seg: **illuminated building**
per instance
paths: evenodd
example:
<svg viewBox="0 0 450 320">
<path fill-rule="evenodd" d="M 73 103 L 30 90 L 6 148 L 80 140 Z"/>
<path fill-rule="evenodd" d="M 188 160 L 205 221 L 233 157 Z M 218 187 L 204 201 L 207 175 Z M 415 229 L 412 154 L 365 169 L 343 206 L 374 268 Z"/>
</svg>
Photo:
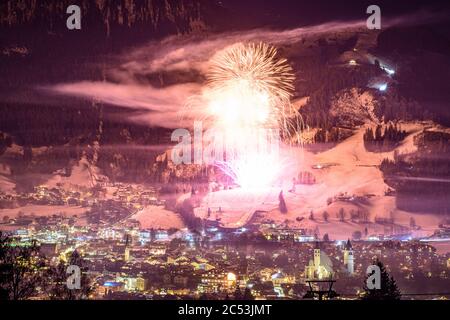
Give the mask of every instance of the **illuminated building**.
<svg viewBox="0 0 450 320">
<path fill-rule="evenodd" d="M 124 259 L 126 262 L 130 261 L 131 256 L 130 255 L 130 248 L 129 246 L 131 241 L 130 240 L 130 235 L 127 234 L 126 236 L 126 240 L 124 254 Z"/>
<path fill-rule="evenodd" d="M 163 255 L 166 253 L 166 246 L 165 246 L 161 244 L 151 244 L 149 247 L 149 254 L 158 256 Z"/>
<path fill-rule="evenodd" d="M 318 243 L 316 243 L 316 247 L 314 249 L 314 266 L 316 270 L 319 268 L 320 264 L 320 249 L 318 245 Z"/>
<path fill-rule="evenodd" d="M 181 275 L 177 275 L 173 278 L 173 282 L 176 286 L 186 288 L 190 277 Z"/>
<path fill-rule="evenodd" d="M 130 255 L 130 248 L 128 247 L 125 248 L 124 259 L 126 262 L 130 261 L 131 256 Z"/>
<path fill-rule="evenodd" d="M 149 231 L 143 231 L 139 232 L 139 242 L 143 243 L 143 244 L 151 241 L 151 232 Z"/>
<path fill-rule="evenodd" d="M 234 273 L 230 272 L 226 273 L 227 272 L 218 272 L 215 270 L 213 270 L 202 274 L 200 283 L 198 287 L 199 292 L 210 293 L 217 293 L 221 291 L 230 291 L 234 290 L 237 282 L 237 277 Z"/>
<path fill-rule="evenodd" d="M 118 292 L 123 291 L 124 287 L 124 283 L 120 282 L 110 281 L 106 281 L 103 285 L 99 287 L 98 293 L 106 295 L 113 292 Z"/>
<path fill-rule="evenodd" d="M 195 268 L 193 269 L 199 270 L 203 270 L 208 271 L 214 269 L 214 266 L 210 264 L 201 262 L 203 263 L 195 262 L 195 261 L 190 264 Z"/>
<path fill-rule="evenodd" d="M 295 284 L 296 282 L 296 280 L 294 276 L 290 276 L 285 274 L 281 272 L 274 273 L 276 274 L 271 275 L 271 280 L 274 286 L 280 286 L 283 284 Z"/>
<path fill-rule="evenodd" d="M 167 240 L 169 239 L 167 230 L 157 230 L 155 234 L 155 240 L 161 240 L 159 241 Z"/>
<path fill-rule="evenodd" d="M 139 276 L 137 277 L 117 277 L 115 283 L 119 283 L 124 284 L 123 289 L 127 291 L 144 291 L 146 286 L 146 280 Z"/>
<path fill-rule="evenodd" d="M 332 265 L 331 261 L 327 255 L 320 250 L 318 242 L 317 241 L 314 250 L 314 260 L 310 260 L 308 264 L 305 269 L 305 277 L 308 279 L 324 279 L 330 277 L 332 274 Z"/>
<path fill-rule="evenodd" d="M 349 274 L 353 274 L 354 272 L 354 259 L 352 246 L 350 241 L 349 238 L 344 248 L 344 256 L 343 261 L 344 259 L 344 264 L 346 267 L 346 269 Z"/>
</svg>

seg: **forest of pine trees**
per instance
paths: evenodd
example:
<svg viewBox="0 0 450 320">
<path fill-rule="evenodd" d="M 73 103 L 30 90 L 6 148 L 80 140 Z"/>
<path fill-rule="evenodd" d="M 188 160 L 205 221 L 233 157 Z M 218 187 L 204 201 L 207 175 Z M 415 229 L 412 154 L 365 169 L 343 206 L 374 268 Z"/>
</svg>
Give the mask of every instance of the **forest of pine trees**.
<svg viewBox="0 0 450 320">
<path fill-rule="evenodd" d="M 303 172 L 299 172 L 297 179 L 295 181 L 296 184 L 300 184 L 311 185 L 316 183 L 316 179 L 314 175 L 310 172 L 306 171 L 301 171 Z"/>
<path fill-rule="evenodd" d="M 190 199 L 186 199 L 182 204 L 179 210 L 180 217 L 181 217 L 183 221 L 190 230 L 200 232 L 202 227 L 202 223 L 203 223 L 201 218 L 195 216 L 192 203 L 191 203 Z"/>
<path fill-rule="evenodd" d="M 0 230 L 0 300 L 25 300 L 34 297 L 38 292 L 38 288 L 44 289 L 48 299 L 67 300 L 74 300 L 87 299 L 90 292 L 92 292 L 92 279 L 88 276 L 86 264 L 85 260 L 79 255 L 77 251 L 72 252 L 67 263 L 62 261 L 56 266 L 50 266 L 49 261 L 40 251 L 39 246 L 35 241 L 28 245 L 18 246 L 14 244 L 15 239 L 9 235 L 3 234 Z M 69 264 L 79 266 L 81 270 L 80 290 L 69 290 L 66 285 L 67 275 L 66 271 Z"/>
<path fill-rule="evenodd" d="M 400 142 L 404 140 L 407 135 L 406 131 L 401 129 L 401 127 L 397 124 L 389 123 L 387 126 L 377 125 L 374 131 L 372 127 L 367 128 L 365 132 L 363 137 L 365 148 L 370 151 L 375 152 L 384 152 L 389 151 L 395 148 Z"/>
<path fill-rule="evenodd" d="M 450 210 L 450 201 L 448 195 L 450 192 L 450 154 L 449 146 L 450 140 L 450 134 L 425 130 L 415 137 L 415 144 L 419 150 L 413 153 L 400 155 L 396 153 L 393 160 L 389 159 L 384 159 L 381 163 L 380 168 L 383 173 L 386 183 L 392 186 L 397 192 L 397 207 L 405 210 L 433 212 L 447 214 Z M 424 194 L 429 201 L 423 201 Z"/>
<path fill-rule="evenodd" d="M 314 142 L 317 143 L 336 143 L 341 141 L 347 138 L 351 135 L 349 131 L 338 127 L 333 127 L 329 128 L 319 128 L 315 134 L 314 137 Z"/>
</svg>

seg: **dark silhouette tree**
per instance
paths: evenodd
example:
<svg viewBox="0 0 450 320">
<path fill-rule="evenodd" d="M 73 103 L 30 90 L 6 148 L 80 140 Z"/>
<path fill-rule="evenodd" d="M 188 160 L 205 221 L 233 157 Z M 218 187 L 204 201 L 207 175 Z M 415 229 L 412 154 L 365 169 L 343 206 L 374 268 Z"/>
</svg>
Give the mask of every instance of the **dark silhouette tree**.
<svg viewBox="0 0 450 320">
<path fill-rule="evenodd" d="M 243 298 L 242 293 L 239 287 L 237 286 L 235 291 L 234 294 L 234 300 L 242 300 Z"/>
<path fill-rule="evenodd" d="M 280 191 L 279 196 L 279 209 L 281 213 L 286 213 L 288 212 L 285 200 L 284 201 L 283 191 Z"/>
<path fill-rule="evenodd" d="M 39 254 L 39 248 L 34 241 L 29 245 L 22 246 L 14 245 L 12 238 L 0 232 L 0 298 L 7 300 L 23 300 L 31 297 L 37 293 L 36 289 L 39 287 L 42 281 L 42 271 L 45 265 L 45 261 Z"/>
<path fill-rule="evenodd" d="M 328 222 L 329 214 L 327 211 L 324 211 L 322 215 L 323 215 L 323 217 L 324 221 Z"/>
<path fill-rule="evenodd" d="M 411 216 L 410 221 L 409 223 L 411 228 L 415 228 L 416 226 L 416 222 L 414 218 L 412 217 Z"/>
<path fill-rule="evenodd" d="M 352 238 L 356 240 L 360 240 L 362 236 L 362 235 L 361 231 L 357 230 L 358 231 L 354 231 L 352 234 Z"/>
<path fill-rule="evenodd" d="M 380 268 L 381 274 L 380 281 L 381 279 L 380 285 L 380 289 L 369 289 L 367 286 L 367 280 L 368 276 L 366 276 L 363 287 L 364 291 L 362 297 L 363 300 L 399 300 L 401 297 L 401 293 L 397 286 L 395 279 L 391 276 L 389 274 L 384 266 L 382 262 L 377 259 L 374 263 L 376 265 Z"/>
<path fill-rule="evenodd" d="M 243 299 L 244 300 L 254 300 L 254 296 L 252 295 L 251 291 L 247 286 L 244 292 Z"/>
<path fill-rule="evenodd" d="M 55 300 L 78 300 L 87 299 L 92 290 L 91 282 L 86 274 L 87 268 L 85 262 L 75 249 L 68 262 L 61 261 L 57 266 L 49 268 L 46 273 L 47 278 L 46 289 L 50 299 Z M 69 289 L 67 285 L 67 280 L 70 274 L 67 274 L 67 269 L 70 265 L 74 265 L 80 267 L 81 274 L 80 283 L 80 289 Z"/>
<path fill-rule="evenodd" d="M 346 214 L 344 208 L 340 208 L 338 214 L 339 219 L 342 223 L 343 221 L 344 223 Z"/>
</svg>

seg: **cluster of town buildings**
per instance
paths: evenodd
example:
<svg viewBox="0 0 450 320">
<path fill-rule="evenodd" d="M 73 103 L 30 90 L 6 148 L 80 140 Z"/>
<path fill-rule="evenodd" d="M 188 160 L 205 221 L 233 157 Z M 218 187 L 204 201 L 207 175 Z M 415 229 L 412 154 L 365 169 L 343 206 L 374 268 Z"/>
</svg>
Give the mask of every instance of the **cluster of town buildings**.
<svg viewBox="0 0 450 320">
<path fill-rule="evenodd" d="M 226 239 L 236 239 L 230 230 L 230 237 L 222 230 L 222 241 L 216 241 L 211 237 L 193 234 L 186 230 L 140 230 L 137 223 L 128 222 L 119 227 L 108 228 L 80 227 L 61 224 L 53 230 L 20 232 L 15 234 L 23 243 L 34 239 L 38 241 L 42 253 L 54 264 L 69 257 L 76 250 L 85 262 L 86 272 L 93 286 L 92 299 L 197 299 L 202 298 L 223 299 L 246 295 L 259 299 L 301 299 L 308 292 L 308 280 L 336 280 L 335 288 L 342 299 L 356 299 L 363 286 L 367 267 L 377 258 L 382 261 L 401 286 L 419 292 L 420 281 L 450 283 L 450 256 L 438 255 L 431 245 L 417 241 L 386 241 L 380 242 L 358 241 L 308 242 L 262 241 L 263 237 L 250 238 L 244 243 Z"/>
<path fill-rule="evenodd" d="M 341 299 L 357 299 L 363 287 L 367 268 L 375 259 L 379 259 L 396 279 L 401 289 L 407 290 L 411 297 L 420 292 L 425 281 L 431 289 L 450 284 L 450 255 L 439 255 L 430 243 L 414 240 L 387 240 L 370 239 L 355 241 L 320 241 L 304 229 L 284 229 L 269 225 L 249 226 L 236 229 L 226 229 L 206 223 L 202 232 L 193 232 L 187 229 L 142 229 L 138 221 L 130 216 L 143 205 L 163 205 L 153 190 L 138 189 L 124 185 L 118 185 L 109 199 L 96 200 L 93 191 L 66 193 L 57 189 L 37 188 L 34 193 L 18 195 L 23 201 L 66 204 L 73 199 L 79 206 L 85 201 L 96 201 L 90 208 L 90 215 L 95 216 L 99 212 L 98 219 L 79 223 L 82 219 L 61 215 L 31 216 L 23 215 L 2 222 L 2 226 L 15 226 L 10 230 L 17 241 L 25 244 L 36 240 L 42 253 L 52 265 L 68 259 L 75 250 L 79 253 L 85 264 L 85 272 L 93 287 L 90 299 L 197 299 L 201 298 L 222 299 L 241 297 L 260 299 L 303 299 L 308 291 L 311 280 L 335 280 L 335 289 Z M 1 195 L 2 205 L 18 200 Z M 439 297 L 439 292 L 432 292 L 430 298 Z M 116 208 L 122 208 L 123 212 L 115 212 Z"/>
</svg>

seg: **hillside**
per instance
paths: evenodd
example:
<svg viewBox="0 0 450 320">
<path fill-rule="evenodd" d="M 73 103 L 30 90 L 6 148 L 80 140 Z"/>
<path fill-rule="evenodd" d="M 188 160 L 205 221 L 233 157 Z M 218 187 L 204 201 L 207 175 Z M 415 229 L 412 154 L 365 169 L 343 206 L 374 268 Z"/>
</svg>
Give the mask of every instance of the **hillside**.
<svg viewBox="0 0 450 320">
<path fill-rule="evenodd" d="M 389 188 L 385 183 L 383 175 L 379 168 L 381 161 L 386 158 L 393 158 L 395 153 L 407 153 L 415 151 L 414 137 L 430 124 L 413 123 L 402 123 L 401 127 L 409 134 L 397 148 L 389 152 L 376 153 L 367 151 L 364 146 L 363 135 L 368 124 L 357 129 L 354 135 L 327 151 L 315 154 L 301 149 L 295 151 L 298 162 L 285 169 L 280 182 L 273 188 L 248 191 L 239 189 L 227 190 L 209 193 L 196 211 L 197 215 L 206 218 L 209 207 L 213 212 L 208 219 L 219 221 L 222 226 L 234 228 L 245 225 L 257 210 L 257 221 L 274 222 L 288 227 L 303 228 L 314 230 L 318 227 L 322 235 L 327 232 L 332 238 L 344 239 L 355 231 L 362 231 L 366 226 L 370 234 L 383 234 L 386 227 L 374 221 L 377 219 L 389 219 L 393 217 L 396 224 L 408 228 L 411 216 L 422 229 L 416 232 L 418 236 L 431 235 L 443 217 L 425 212 L 419 213 L 412 213 L 396 209 L 395 196 L 385 195 Z M 292 186 L 292 178 L 300 170 L 310 170 L 316 178 L 316 184 L 297 186 L 295 192 L 289 191 Z M 368 223 L 350 222 L 350 215 L 352 211 L 368 212 Z M 288 210 L 286 214 L 280 212 L 278 208 L 278 195 L 282 189 Z M 336 216 L 341 208 L 345 210 L 345 222 L 341 222 Z M 329 217 L 328 222 L 323 221 L 323 211 L 328 211 Z M 314 215 L 314 220 L 309 219 L 312 211 Z"/>
</svg>

